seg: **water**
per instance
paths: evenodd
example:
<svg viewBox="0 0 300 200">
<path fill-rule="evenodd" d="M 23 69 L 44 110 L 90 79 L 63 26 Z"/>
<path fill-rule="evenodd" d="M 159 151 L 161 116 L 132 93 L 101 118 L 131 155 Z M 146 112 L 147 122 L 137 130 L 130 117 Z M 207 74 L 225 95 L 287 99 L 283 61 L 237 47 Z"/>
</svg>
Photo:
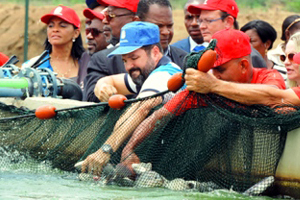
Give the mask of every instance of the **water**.
<svg viewBox="0 0 300 200">
<path fill-rule="evenodd" d="M 152 199 L 168 199 L 172 200 L 195 199 L 247 199 L 251 200 L 256 199 L 273 199 L 269 197 L 251 197 L 239 194 L 233 191 L 225 190 L 218 190 L 208 193 L 172 191 L 167 189 L 157 188 L 145 188 L 141 189 L 125 187 L 111 186 L 102 186 L 93 181 L 94 182 L 84 182 L 77 179 L 77 173 L 67 172 L 52 168 L 50 164 L 46 162 L 38 162 L 32 159 L 29 159 L 15 151 L 16 152 L 10 154 L 1 152 L 0 157 L 0 199 L 49 199 L 53 200 L 58 199 L 111 199 L 116 200 L 137 199 L 141 200 Z"/>
</svg>

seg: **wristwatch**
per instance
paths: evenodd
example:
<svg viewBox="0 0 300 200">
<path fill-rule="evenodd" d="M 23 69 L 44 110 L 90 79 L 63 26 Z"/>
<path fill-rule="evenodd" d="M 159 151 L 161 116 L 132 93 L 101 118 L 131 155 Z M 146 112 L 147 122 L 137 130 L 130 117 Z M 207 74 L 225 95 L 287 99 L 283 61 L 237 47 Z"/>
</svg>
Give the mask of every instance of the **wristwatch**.
<svg viewBox="0 0 300 200">
<path fill-rule="evenodd" d="M 112 145 L 107 144 L 103 144 L 101 147 L 101 149 L 104 153 L 108 153 L 108 154 L 112 155 L 114 152 L 111 146 Z"/>
</svg>

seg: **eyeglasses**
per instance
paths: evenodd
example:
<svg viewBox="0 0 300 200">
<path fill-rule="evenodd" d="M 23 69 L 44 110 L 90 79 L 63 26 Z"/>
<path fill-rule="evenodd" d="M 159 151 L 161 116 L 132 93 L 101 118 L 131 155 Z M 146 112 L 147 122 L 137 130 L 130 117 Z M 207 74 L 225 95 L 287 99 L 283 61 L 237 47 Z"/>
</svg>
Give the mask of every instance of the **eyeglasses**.
<svg viewBox="0 0 300 200">
<path fill-rule="evenodd" d="M 295 54 L 293 53 L 291 53 L 287 55 L 287 59 L 288 58 L 290 62 L 293 62 L 293 59 Z M 280 55 L 280 59 L 283 63 L 286 59 L 286 55 Z"/>
<path fill-rule="evenodd" d="M 85 29 L 86 35 L 89 35 L 91 33 L 92 36 L 95 37 L 99 36 L 100 34 L 104 32 L 104 31 L 99 30 L 96 28 L 87 28 Z"/>
<path fill-rule="evenodd" d="M 115 14 L 106 12 L 105 14 L 107 14 L 105 16 L 108 22 L 110 22 L 113 18 L 125 16 L 133 15 L 133 13 L 129 13 L 117 15 Z"/>
<path fill-rule="evenodd" d="M 198 22 L 199 20 L 199 25 L 203 24 L 201 23 L 209 24 L 216 21 L 221 20 L 223 20 L 229 16 L 230 16 L 230 15 L 226 13 L 225 15 L 219 18 L 210 20 L 206 19 L 199 19 Z"/>
<path fill-rule="evenodd" d="M 210 24 L 211 23 L 222 19 L 222 17 L 219 18 L 210 20 L 206 19 L 199 19 L 199 24 L 205 23 L 206 24 Z"/>
</svg>

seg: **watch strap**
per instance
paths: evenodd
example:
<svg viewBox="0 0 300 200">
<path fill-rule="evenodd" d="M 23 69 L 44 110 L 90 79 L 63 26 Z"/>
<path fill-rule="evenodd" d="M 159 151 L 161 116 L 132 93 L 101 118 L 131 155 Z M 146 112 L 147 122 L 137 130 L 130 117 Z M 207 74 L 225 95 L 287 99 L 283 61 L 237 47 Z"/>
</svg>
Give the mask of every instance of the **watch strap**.
<svg viewBox="0 0 300 200">
<path fill-rule="evenodd" d="M 101 150 L 105 153 L 109 153 L 108 154 L 112 155 L 114 152 L 110 144 L 104 144 L 101 146 Z"/>
</svg>

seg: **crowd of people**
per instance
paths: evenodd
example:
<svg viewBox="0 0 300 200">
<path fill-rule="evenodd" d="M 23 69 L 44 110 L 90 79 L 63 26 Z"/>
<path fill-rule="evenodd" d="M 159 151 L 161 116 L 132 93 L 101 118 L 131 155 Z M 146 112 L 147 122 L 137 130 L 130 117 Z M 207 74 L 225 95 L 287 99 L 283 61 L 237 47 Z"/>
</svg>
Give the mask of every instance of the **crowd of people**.
<svg viewBox="0 0 300 200">
<path fill-rule="evenodd" d="M 109 160 L 112 154 L 118 150 L 125 140 L 130 139 L 122 154 L 122 158 L 128 158 L 123 167 L 130 169 L 130 163 L 139 161 L 138 157 L 133 153 L 134 148 L 143 140 L 153 127 L 156 121 L 167 115 L 174 113 L 174 107 L 184 100 L 183 96 L 192 91 L 203 94 L 214 93 L 247 105 L 258 104 L 273 106 L 285 104 L 300 105 L 300 78 L 299 63 L 294 60 L 294 56 L 300 52 L 300 15 L 290 15 L 282 22 L 282 43 L 273 49 L 273 44 L 277 37 L 276 31 L 268 22 L 259 19 L 251 21 L 239 28 L 238 20 L 239 8 L 234 0 L 187 0 L 184 9 L 184 23 L 189 36 L 182 40 L 172 43 L 174 22 L 172 15 L 172 7 L 169 0 L 85 0 L 88 7 L 82 12 L 86 18 L 85 27 L 87 50 L 84 49 L 80 31 L 80 19 L 73 9 L 65 6 L 57 6 L 49 13 L 41 17 L 41 21 L 47 25 L 47 38 L 44 45 L 50 59 L 39 67 L 46 67 L 56 72 L 58 77 L 69 78 L 77 82 L 83 90 L 83 101 L 100 102 L 106 102 L 113 94 L 122 94 L 130 98 L 146 97 L 167 90 L 167 82 L 172 75 L 184 69 L 184 58 L 191 52 L 198 52 L 206 49 L 212 39 L 217 41 L 216 50 L 218 57 L 213 68 L 207 73 L 190 68 L 185 70 L 185 84 L 177 94 L 170 94 L 148 100 L 142 103 L 138 102 L 131 105 L 116 123 L 116 128 L 111 135 L 99 150 L 87 157 L 83 162 L 82 171 L 92 171 L 96 174 L 100 175 L 102 168 Z M 150 110 L 155 106 L 162 103 L 163 107 L 146 118 Z M 33 58 L 24 63 L 22 67 L 27 67 L 37 59 Z M 186 109 L 196 106 L 191 103 Z M 151 125 L 145 127 L 143 123 Z"/>
</svg>

